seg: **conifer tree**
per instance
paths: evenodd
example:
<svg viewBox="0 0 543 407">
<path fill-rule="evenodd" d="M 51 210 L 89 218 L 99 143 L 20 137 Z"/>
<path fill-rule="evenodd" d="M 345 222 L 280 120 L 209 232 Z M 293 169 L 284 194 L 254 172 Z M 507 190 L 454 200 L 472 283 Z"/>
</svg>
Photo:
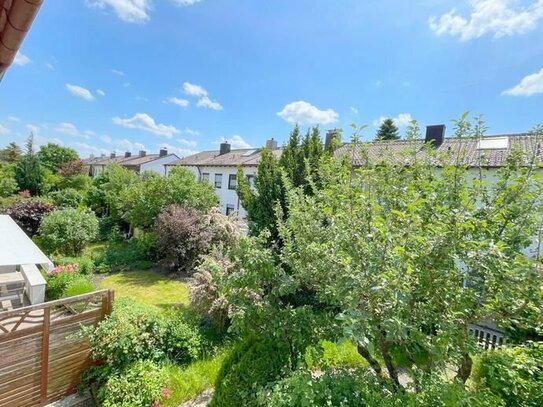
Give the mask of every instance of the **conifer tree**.
<svg viewBox="0 0 543 407">
<path fill-rule="evenodd" d="M 392 118 L 386 118 L 381 124 L 377 132 L 376 137 L 376 141 L 389 140 L 396 140 L 400 138 L 399 131 Z"/>
</svg>

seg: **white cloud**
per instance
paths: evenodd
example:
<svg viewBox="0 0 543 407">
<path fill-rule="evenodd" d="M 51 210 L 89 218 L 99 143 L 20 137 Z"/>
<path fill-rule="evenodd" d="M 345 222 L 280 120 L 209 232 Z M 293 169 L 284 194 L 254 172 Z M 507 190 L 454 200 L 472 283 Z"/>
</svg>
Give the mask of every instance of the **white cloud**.
<svg viewBox="0 0 543 407">
<path fill-rule="evenodd" d="M 168 151 L 168 153 L 173 153 L 177 155 L 181 158 L 192 155 L 193 155 L 199 152 L 198 151 L 187 148 L 181 148 L 177 146 L 172 145 L 164 143 L 158 146 L 157 145 L 157 149 L 162 148 L 166 148 Z"/>
<path fill-rule="evenodd" d="M 400 113 L 398 116 L 394 117 L 385 117 L 383 116 L 378 119 L 374 120 L 373 124 L 376 127 L 380 126 L 384 120 L 388 118 L 392 118 L 396 126 L 402 128 L 400 127 L 405 127 L 407 126 L 411 123 L 413 119 L 410 113 Z"/>
<path fill-rule="evenodd" d="M 99 137 L 100 140 L 106 144 L 111 144 L 112 142 L 112 138 L 110 136 L 106 135 L 103 135 Z"/>
<path fill-rule="evenodd" d="M 40 132 L 40 126 L 32 124 L 26 124 L 26 126 L 25 126 L 27 130 L 36 136 L 38 136 Z"/>
<path fill-rule="evenodd" d="M 192 84 L 188 82 L 184 82 L 183 86 L 183 90 L 187 95 L 199 97 L 207 96 L 208 94 L 207 90 L 200 86 L 195 84 Z"/>
<path fill-rule="evenodd" d="M 543 16 L 543 0 L 536 0 L 528 6 L 517 6 L 515 0 L 470 0 L 472 11 L 468 17 L 459 16 L 454 8 L 449 12 L 438 17 L 434 16 L 430 17 L 429 22 L 430 29 L 438 35 L 448 34 L 459 38 L 463 41 L 481 37 L 486 34 L 492 34 L 494 38 L 526 33 L 536 28 L 538 22 Z"/>
<path fill-rule="evenodd" d="M 131 118 L 126 119 L 122 119 L 119 117 L 115 117 L 112 119 L 113 123 L 127 128 L 131 128 L 138 129 L 152 133 L 159 136 L 163 136 L 167 138 L 171 138 L 174 134 L 178 134 L 181 132 L 178 129 L 171 125 L 160 124 L 156 123 L 152 117 L 145 113 L 137 113 Z"/>
<path fill-rule="evenodd" d="M 106 95 L 105 91 L 102 90 L 102 89 L 98 89 L 97 88 L 96 93 L 101 96 L 105 96 Z"/>
<path fill-rule="evenodd" d="M 64 133 L 70 135 L 74 136 L 78 136 L 79 132 L 77 128 L 74 124 L 67 122 L 61 122 L 55 129 L 56 131 Z"/>
<path fill-rule="evenodd" d="M 87 89 L 80 86 L 75 85 L 71 84 L 66 84 L 66 87 L 69 92 L 76 96 L 86 100 L 91 102 L 94 98 L 93 94 Z"/>
<path fill-rule="evenodd" d="M 245 149 L 253 147 L 240 136 L 238 135 L 234 135 L 230 137 L 221 137 L 217 142 L 216 140 L 213 144 L 217 145 L 224 142 L 229 142 L 227 143 L 231 144 L 231 148 L 236 149 Z"/>
<path fill-rule="evenodd" d="M 142 23 L 147 22 L 150 18 L 149 13 L 152 4 L 151 0 L 86 0 L 87 6 L 103 10 L 107 10 L 111 9 L 120 19 L 126 22 L 137 23 Z"/>
<path fill-rule="evenodd" d="M 121 76 L 125 76 L 125 73 L 122 71 L 116 69 L 112 69 L 111 72 L 116 75 Z"/>
<path fill-rule="evenodd" d="M 284 106 L 284 108 L 276 114 L 289 123 L 294 124 L 307 125 L 326 124 L 330 124 L 338 121 L 339 114 L 332 109 L 321 110 L 306 101 L 295 101 Z"/>
<path fill-rule="evenodd" d="M 19 118 L 15 116 L 8 116 L 8 120 L 9 120 L 13 122 L 21 122 L 20 118 Z"/>
<path fill-rule="evenodd" d="M 61 122 L 58 126 L 54 128 L 55 131 L 76 137 L 82 137 L 86 139 L 90 139 L 91 136 L 95 136 L 96 135 L 93 131 L 88 130 L 82 133 L 75 125 L 69 122 Z"/>
<path fill-rule="evenodd" d="M 203 0 L 172 0 L 173 3 L 179 6 L 189 6 L 193 5 L 202 1 Z"/>
<path fill-rule="evenodd" d="M 92 156 L 90 155 L 99 156 L 103 154 L 107 155 L 111 152 L 106 149 L 102 148 L 82 142 L 74 142 L 69 145 L 77 150 L 81 157 Z"/>
<path fill-rule="evenodd" d="M 196 136 L 200 135 L 200 132 L 196 130 L 194 130 L 190 128 L 185 128 L 183 131 L 183 133 L 188 134 L 186 135 Z"/>
<path fill-rule="evenodd" d="M 182 145 L 189 147 L 196 147 L 197 143 L 196 141 L 184 139 L 177 139 L 177 142 Z"/>
<path fill-rule="evenodd" d="M 0 135 L 8 135 L 10 132 L 9 128 L 8 128 L 0 123 Z"/>
<path fill-rule="evenodd" d="M 380 87 L 382 84 L 382 80 L 378 80 L 373 84 L 377 87 Z"/>
<path fill-rule="evenodd" d="M 45 65 L 48 69 L 53 70 L 55 69 L 54 65 L 51 63 L 47 62 L 46 64 L 45 62 Z"/>
<path fill-rule="evenodd" d="M 165 102 L 166 103 L 174 104 L 180 107 L 184 108 L 188 106 L 190 102 L 189 101 L 185 99 L 181 99 L 176 97 L 170 97 L 166 99 Z"/>
<path fill-rule="evenodd" d="M 202 107 L 207 108 L 214 110 L 222 110 L 223 108 L 221 104 L 216 101 L 211 100 L 208 96 L 204 96 L 198 100 L 197 105 L 198 107 Z"/>
<path fill-rule="evenodd" d="M 223 109 L 222 105 L 218 102 L 211 99 L 207 90 L 200 85 L 192 84 L 188 82 L 184 82 L 183 86 L 183 90 L 185 94 L 199 98 L 197 102 L 198 107 L 208 108 L 214 110 L 221 110 Z"/>
<path fill-rule="evenodd" d="M 120 150 L 118 151 L 138 151 L 142 150 L 146 151 L 147 150 L 144 144 L 137 142 L 133 142 L 125 138 L 126 139 L 117 139 L 113 141 L 113 145 L 114 143 Z"/>
<path fill-rule="evenodd" d="M 531 96 L 537 94 L 543 93 L 543 68 L 539 72 L 525 76 L 517 85 L 512 88 L 501 93 L 505 95 L 516 96 Z"/>
<path fill-rule="evenodd" d="M 359 114 L 359 110 L 355 107 L 350 106 L 352 107 L 350 107 L 350 112 L 355 115 L 358 115 Z"/>
<path fill-rule="evenodd" d="M 24 66 L 32 62 L 32 61 L 29 57 L 25 55 L 20 52 L 17 52 L 13 62 L 14 64 L 20 66 Z"/>
</svg>

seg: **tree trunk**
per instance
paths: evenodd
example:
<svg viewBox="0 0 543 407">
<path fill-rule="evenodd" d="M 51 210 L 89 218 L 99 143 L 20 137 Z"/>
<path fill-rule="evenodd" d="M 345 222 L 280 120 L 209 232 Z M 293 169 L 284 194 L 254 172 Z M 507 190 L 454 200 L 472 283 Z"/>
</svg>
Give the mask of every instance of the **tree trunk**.
<svg viewBox="0 0 543 407">
<path fill-rule="evenodd" d="M 382 355 L 390 377 L 392 379 L 394 386 L 398 389 L 402 388 L 401 387 L 398 376 L 398 373 L 393 363 L 392 358 L 390 352 L 390 342 L 387 340 L 384 332 L 380 332 L 379 339 L 379 344 Z"/>
<path fill-rule="evenodd" d="M 462 359 L 461 364 L 457 372 L 457 374 L 455 378 L 465 384 L 467 380 L 470 376 L 472 370 L 472 366 L 473 362 L 472 359 L 468 353 L 464 353 Z"/>
<path fill-rule="evenodd" d="M 366 359 L 377 375 L 381 378 L 383 377 L 383 373 L 380 365 L 378 361 L 372 357 L 372 356 L 366 346 L 363 345 L 359 342 L 357 345 L 357 349 L 359 354 Z"/>
</svg>

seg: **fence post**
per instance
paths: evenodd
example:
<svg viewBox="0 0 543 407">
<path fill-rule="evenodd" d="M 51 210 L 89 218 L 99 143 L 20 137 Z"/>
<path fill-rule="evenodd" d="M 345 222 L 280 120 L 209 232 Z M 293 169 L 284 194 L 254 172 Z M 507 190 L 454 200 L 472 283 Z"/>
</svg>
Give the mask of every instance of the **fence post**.
<svg viewBox="0 0 543 407">
<path fill-rule="evenodd" d="M 43 311 L 43 324 L 42 341 L 41 364 L 41 389 L 40 393 L 42 402 L 45 402 L 47 398 L 48 388 L 48 379 L 49 357 L 49 344 L 50 322 L 50 307 L 46 307 Z"/>
</svg>

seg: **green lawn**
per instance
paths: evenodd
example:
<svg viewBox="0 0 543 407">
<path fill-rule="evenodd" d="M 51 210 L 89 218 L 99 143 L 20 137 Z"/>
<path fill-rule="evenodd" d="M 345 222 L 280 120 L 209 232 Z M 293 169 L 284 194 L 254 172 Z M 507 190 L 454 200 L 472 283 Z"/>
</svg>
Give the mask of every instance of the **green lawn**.
<svg viewBox="0 0 543 407">
<path fill-rule="evenodd" d="M 189 304 L 189 290 L 186 283 L 172 279 L 162 273 L 154 271 L 124 271 L 106 276 L 99 284 L 101 289 L 111 289 L 115 290 L 115 298 L 129 297 L 139 302 L 149 305 L 157 306 L 163 308 L 184 306 Z"/>
</svg>

